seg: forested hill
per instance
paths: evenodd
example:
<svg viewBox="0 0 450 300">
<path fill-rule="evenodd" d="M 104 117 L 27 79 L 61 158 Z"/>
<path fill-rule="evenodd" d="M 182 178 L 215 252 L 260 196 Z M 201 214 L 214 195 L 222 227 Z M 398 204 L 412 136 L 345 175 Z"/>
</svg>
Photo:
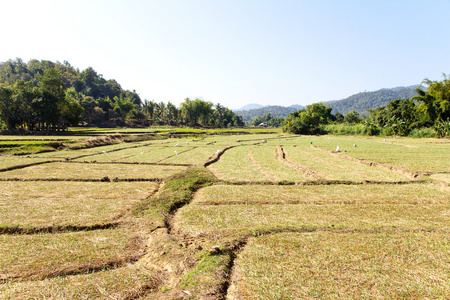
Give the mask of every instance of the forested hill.
<svg viewBox="0 0 450 300">
<path fill-rule="evenodd" d="M 77 125 L 88 125 L 113 127 L 118 126 L 179 125 L 200 126 L 227 127 L 240 127 L 244 125 L 243 119 L 224 106 L 207 101 L 186 98 L 179 109 L 170 102 L 142 101 L 136 92 L 122 89 L 118 82 L 113 79 L 106 80 L 91 67 L 81 71 L 73 67 L 65 60 L 63 63 L 32 59 L 27 64 L 18 58 L 0 63 L 0 130 L 6 130 L 10 132 L 15 130 L 28 131 L 52 131 L 67 128 L 68 124 Z"/>
<path fill-rule="evenodd" d="M 111 98 L 118 97 L 126 98 L 134 104 L 141 105 L 141 99 L 135 91 L 123 90 L 119 83 L 113 79 L 106 80 L 91 67 L 81 71 L 73 67 L 66 60 L 62 63 L 45 60 L 41 60 L 33 59 L 26 63 L 19 58 L 0 63 L 0 85 L 9 86 L 14 85 L 17 81 L 22 80 L 26 82 L 31 82 L 36 86 L 39 80 L 39 77 L 43 75 L 46 70 L 55 68 L 58 72 L 62 81 L 67 89 L 72 89 L 72 94 L 76 94 L 85 96 L 89 96 L 95 99 L 102 98 Z"/>
<path fill-rule="evenodd" d="M 306 107 L 299 105 L 292 105 L 288 107 L 282 106 L 278 106 L 275 105 L 271 106 L 267 106 L 260 108 L 248 110 L 235 110 L 234 112 L 238 115 L 242 116 L 243 120 L 247 122 L 251 121 L 259 117 L 269 114 L 274 117 L 279 117 L 286 118 L 288 114 L 297 111 Z"/>
<path fill-rule="evenodd" d="M 337 101 L 331 101 L 324 103 L 327 105 L 332 108 L 333 108 L 332 113 L 339 112 L 344 115 L 351 111 L 356 111 L 362 115 L 367 115 L 367 109 L 372 109 L 387 105 L 388 102 L 395 99 L 408 99 L 417 95 L 415 89 L 420 85 L 412 85 L 414 86 L 403 87 L 399 87 L 388 89 L 381 89 L 376 91 L 370 92 L 362 92 L 353 95 L 347 98 Z"/>
</svg>

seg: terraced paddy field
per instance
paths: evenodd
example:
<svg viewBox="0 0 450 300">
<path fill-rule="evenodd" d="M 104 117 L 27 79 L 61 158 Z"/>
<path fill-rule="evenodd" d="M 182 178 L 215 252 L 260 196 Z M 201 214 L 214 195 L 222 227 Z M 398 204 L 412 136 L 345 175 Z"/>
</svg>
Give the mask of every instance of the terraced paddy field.
<svg viewBox="0 0 450 300">
<path fill-rule="evenodd" d="M 62 162 L 52 162 L 4 172 L 0 175 L 0 179 L 33 180 L 95 180 L 99 181 L 106 177 L 112 180 L 131 180 L 144 179 L 148 180 L 157 179 L 162 179 L 185 169 L 183 166 L 167 166 L 153 165 L 151 166 L 135 164 L 112 164 L 90 163 Z"/>
<path fill-rule="evenodd" d="M 92 226 L 98 224 L 104 224 L 118 219 L 136 204 L 157 191 L 159 184 L 152 182 L 87 182 L 53 181 L 49 182 L 41 181 L 0 181 L 0 188 L 3 192 L 0 198 L 0 228 L 9 226 L 13 230 L 19 228 L 25 229 L 59 226 Z"/>
<path fill-rule="evenodd" d="M 4 155 L 0 157 L 0 299 L 446 299 L 450 293 L 450 141 L 445 139 L 418 139 L 283 135 L 278 133 L 238 134 L 208 131 L 197 135 L 190 133 L 183 137 L 151 136 L 152 140 L 132 142 L 127 136 L 111 145 L 83 147 L 22 156 Z"/>
</svg>

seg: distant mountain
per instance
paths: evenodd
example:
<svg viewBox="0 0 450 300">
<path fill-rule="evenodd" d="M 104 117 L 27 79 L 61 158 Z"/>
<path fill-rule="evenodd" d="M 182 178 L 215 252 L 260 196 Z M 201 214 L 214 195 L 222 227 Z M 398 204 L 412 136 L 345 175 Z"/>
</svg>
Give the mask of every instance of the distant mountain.
<svg viewBox="0 0 450 300">
<path fill-rule="evenodd" d="M 288 106 L 288 108 L 292 108 L 296 110 L 304 109 L 306 107 L 301 105 L 295 104 L 294 105 Z"/>
<path fill-rule="evenodd" d="M 253 103 L 252 104 L 248 104 L 243 107 L 242 108 L 233 110 L 234 111 L 246 111 L 256 109 L 263 108 L 264 106 L 259 104 Z"/>
<path fill-rule="evenodd" d="M 268 113 L 269 113 L 273 116 L 279 117 L 286 118 L 289 113 L 305 108 L 304 106 L 298 105 L 292 105 L 288 107 L 282 106 L 277 106 L 274 105 L 270 106 L 266 106 L 255 109 L 247 110 L 235 110 L 234 112 L 238 115 L 242 116 L 244 121 L 247 122 L 251 121 L 258 117 L 262 116 Z"/>
<path fill-rule="evenodd" d="M 340 112 L 344 115 L 351 111 L 356 111 L 362 115 L 367 116 L 368 114 L 368 109 L 372 109 L 387 105 L 388 102 L 395 99 L 408 99 L 418 94 L 414 91 L 420 85 L 413 85 L 406 87 L 398 87 L 387 89 L 381 89 L 376 91 L 370 92 L 362 92 L 353 95 L 344 99 L 325 102 L 329 107 L 333 108 L 332 113 Z"/>
</svg>

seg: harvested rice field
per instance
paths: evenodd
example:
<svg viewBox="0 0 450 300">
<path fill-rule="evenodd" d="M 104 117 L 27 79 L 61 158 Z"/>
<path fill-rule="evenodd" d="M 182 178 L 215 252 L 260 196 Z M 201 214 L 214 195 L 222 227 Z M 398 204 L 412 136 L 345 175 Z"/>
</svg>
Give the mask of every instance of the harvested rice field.
<svg viewBox="0 0 450 300">
<path fill-rule="evenodd" d="M 248 134 L 208 130 L 198 134 L 178 134 L 174 131 L 143 137 L 97 138 L 104 143 L 97 146 L 96 138 L 64 140 L 82 146 L 42 153 L 17 156 L 10 154 L 0 156 L 0 299 L 366 299 L 446 299 L 450 293 L 450 141 L 443 139 L 421 139 L 330 136 L 299 136 L 276 133 Z"/>
<path fill-rule="evenodd" d="M 228 296 L 229 299 L 446 299 L 450 288 L 450 266 L 448 262 L 450 246 L 449 233 L 424 233 L 420 232 L 390 233 L 370 233 L 358 232 L 352 233 L 307 232 L 303 233 L 283 233 L 255 238 L 250 238 L 245 248 L 238 256 Z"/>
<path fill-rule="evenodd" d="M 41 181 L 0 181 L 0 188 L 1 192 L 0 199 L 0 228 L 8 226 L 25 228 L 29 227 L 68 226 L 84 226 L 109 222 L 117 219 L 128 211 L 135 204 L 156 192 L 159 184 L 151 182 L 80 182 L 58 181 L 49 182 Z"/>
<path fill-rule="evenodd" d="M 121 180 L 134 179 L 161 179 L 186 169 L 182 166 L 171 166 L 128 164 L 104 164 L 96 163 L 56 162 L 32 166 L 25 168 L 8 171 L 0 173 L 0 179 L 14 179 L 37 180 L 41 179 L 78 180 L 100 180 L 105 177 L 107 177 L 112 180 L 117 178 Z"/>
</svg>

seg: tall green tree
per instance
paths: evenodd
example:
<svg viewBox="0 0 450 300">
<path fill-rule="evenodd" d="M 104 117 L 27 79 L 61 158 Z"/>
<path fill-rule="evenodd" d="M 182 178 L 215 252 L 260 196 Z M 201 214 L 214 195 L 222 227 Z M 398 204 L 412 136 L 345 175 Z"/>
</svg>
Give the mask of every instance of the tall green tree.
<svg viewBox="0 0 450 300">
<path fill-rule="evenodd" d="M 415 91 L 420 94 L 412 98 L 414 100 L 418 102 L 419 106 L 418 110 L 421 115 L 421 125 L 432 125 L 443 120 L 450 119 L 450 78 L 448 78 L 446 74 L 443 74 L 444 80 L 440 81 L 432 81 L 426 78 L 423 82 L 423 84 L 427 85 L 427 90 L 425 91 L 419 88 Z"/>
<path fill-rule="evenodd" d="M 11 122 L 14 114 L 13 101 L 13 97 L 12 97 L 14 92 L 12 88 L 13 87 L 4 87 L 0 86 L 0 115 L 2 119 L 5 123 L 8 130 L 12 130 L 13 128 L 12 124 Z"/>
<path fill-rule="evenodd" d="M 59 72 L 55 69 L 46 69 L 43 75 L 38 76 L 39 82 L 38 87 L 39 97 L 33 100 L 31 105 L 37 116 L 37 120 L 43 123 L 47 123 L 47 126 L 57 123 L 61 115 L 59 109 L 62 106 L 59 104 L 65 100 L 65 87 L 63 81 L 61 80 Z"/>
</svg>

